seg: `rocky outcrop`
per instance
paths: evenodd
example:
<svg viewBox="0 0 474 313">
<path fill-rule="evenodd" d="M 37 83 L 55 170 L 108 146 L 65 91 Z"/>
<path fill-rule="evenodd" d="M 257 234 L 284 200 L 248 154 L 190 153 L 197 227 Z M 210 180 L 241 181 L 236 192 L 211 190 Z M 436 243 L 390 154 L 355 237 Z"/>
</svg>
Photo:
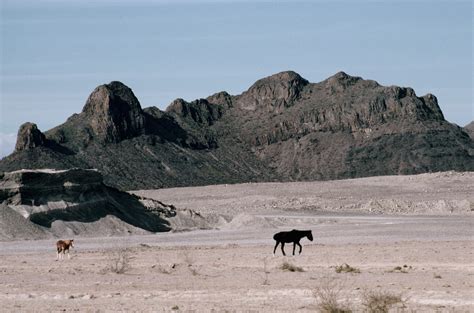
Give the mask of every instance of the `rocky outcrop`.
<svg viewBox="0 0 474 313">
<path fill-rule="evenodd" d="M 205 99 L 210 103 L 215 104 L 221 106 L 224 110 L 224 111 L 228 109 L 233 107 L 233 97 L 224 91 L 220 92 L 219 92 L 212 95 Z"/>
<path fill-rule="evenodd" d="M 38 128 L 36 124 L 27 122 L 21 125 L 18 132 L 16 145 L 15 148 L 15 152 L 32 149 L 40 146 L 44 146 L 46 142 L 46 139 L 44 135 Z"/>
<path fill-rule="evenodd" d="M 209 126 L 213 124 L 223 115 L 224 109 L 219 105 L 213 104 L 209 102 L 205 99 L 200 99 L 189 103 L 181 99 L 176 99 L 167 107 L 166 112 L 175 114 L 183 118 L 202 125 Z"/>
<path fill-rule="evenodd" d="M 299 97 L 302 90 L 309 82 L 296 73 L 291 71 L 282 72 L 259 80 L 255 83 L 245 92 L 241 96 L 237 97 L 237 102 L 240 108 L 247 110 L 265 109 L 273 111 L 274 110 L 281 110 L 282 108 L 291 106 Z"/>
<path fill-rule="evenodd" d="M 82 111 L 88 121 L 89 121 L 91 130 L 94 136 L 105 142 L 118 142 L 125 139 L 134 137 L 145 132 L 145 119 L 139 102 L 133 93 L 132 90 L 120 82 L 115 81 L 108 84 L 97 87 L 89 97 Z"/>
<path fill-rule="evenodd" d="M 97 87 L 89 97 L 81 113 L 73 115 L 64 123 L 40 135 L 19 136 L 20 148 L 16 152 L 0 161 L 0 170 L 7 171 L 33 167 L 65 169 L 73 167 L 96 168 L 102 171 L 106 184 L 126 189 L 148 189 L 166 187 L 234 183 L 255 181 L 335 179 L 377 175 L 404 174 L 451 170 L 474 171 L 474 142 L 463 129 L 446 121 L 434 95 L 418 96 L 411 87 L 383 86 L 374 81 L 340 72 L 318 83 L 311 83 L 294 72 L 286 71 L 261 79 L 239 96 L 222 92 L 190 102 L 180 99 L 174 100 L 164 112 L 156 107 L 142 109 L 132 90 L 118 81 Z"/>
<path fill-rule="evenodd" d="M 13 238 L 19 233 L 27 234 L 35 232 L 34 238 L 42 238 L 48 235 L 62 235 L 66 232 L 75 235 L 93 235 L 102 234 L 101 226 L 107 228 L 107 235 L 169 231 L 174 226 L 182 222 L 184 216 L 190 215 L 186 210 L 180 210 L 171 205 L 165 204 L 159 201 L 140 197 L 106 186 L 103 182 L 101 173 L 95 170 L 71 169 L 69 170 L 25 170 L 3 173 L 0 178 L 0 218 L 0 225 L 8 220 L 14 220 L 19 228 L 24 228 L 24 232 L 11 229 L 0 237 Z M 194 222 L 203 225 L 202 219 L 185 218 L 189 227 Z M 22 217 L 25 221 L 20 220 L 18 216 Z"/>
<path fill-rule="evenodd" d="M 78 201 L 84 195 L 104 188 L 102 174 L 95 170 L 78 169 L 62 170 L 45 170 L 20 170 L 12 172 L 2 173 L 0 177 L 0 201 L 8 205 L 25 205 L 38 206 L 46 204 L 56 198 L 66 202 L 73 202 Z"/>
</svg>

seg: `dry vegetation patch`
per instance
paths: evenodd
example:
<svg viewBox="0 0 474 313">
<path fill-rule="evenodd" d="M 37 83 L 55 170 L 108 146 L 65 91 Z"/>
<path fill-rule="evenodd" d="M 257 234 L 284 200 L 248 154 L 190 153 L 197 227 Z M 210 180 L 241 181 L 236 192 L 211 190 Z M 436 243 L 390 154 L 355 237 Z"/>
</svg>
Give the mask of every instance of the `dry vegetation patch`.
<svg viewBox="0 0 474 313">
<path fill-rule="evenodd" d="M 394 305 L 398 303 L 403 303 L 402 299 L 400 295 L 394 294 L 384 291 L 370 291 L 363 294 L 363 299 L 362 304 L 367 312 L 372 313 L 384 313 L 389 312 L 389 309 Z"/>
<path fill-rule="evenodd" d="M 280 266 L 280 270 L 281 269 L 285 271 L 296 272 L 304 272 L 304 270 L 303 268 L 290 263 L 286 261 Z"/>
<path fill-rule="evenodd" d="M 335 267 L 336 274 L 337 273 L 360 273 L 360 270 L 351 266 L 346 263 L 343 264 Z"/>
<path fill-rule="evenodd" d="M 132 258 L 128 250 L 126 249 L 119 249 L 119 250 L 115 252 L 111 255 L 108 258 L 108 260 L 106 268 L 104 269 L 104 273 L 106 272 L 110 272 L 118 274 L 123 274 L 127 272 L 132 269 L 131 262 Z"/>
<path fill-rule="evenodd" d="M 351 313 L 352 311 L 346 302 L 342 300 L 342 294 L 343 286 L 332 279 L 324 281 L 318 286 L 313 290 L 313 295 L 316 299 L 317 303 L 316 304 L 317 310 L 322 313 Z"/>
</svg>

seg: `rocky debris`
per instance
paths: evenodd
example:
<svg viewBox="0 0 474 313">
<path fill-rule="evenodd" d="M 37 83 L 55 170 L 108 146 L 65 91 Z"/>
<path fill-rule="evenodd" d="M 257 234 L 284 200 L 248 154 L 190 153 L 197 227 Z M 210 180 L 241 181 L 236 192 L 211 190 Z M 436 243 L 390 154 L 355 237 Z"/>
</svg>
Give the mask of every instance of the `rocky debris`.
<svg viewBox="0 0 474 313">
<path fill-rule="evenodd" d="M 12 171 L 24 168 L 96 168 L 101 171 L 107 184 L 128 190 L 259 181 L 322 180 L 396 174 L 412 174 L 447 170 L 474 171 L 474 142 L 463 129 L 446 121 L 439 107 L 436 97 L 430 94 L 420 97 L 410 88 L 394 86 L 381 86 L 376 82 L 340 72 L 319 83 L 310 83 L 295 72 L 286 71 L 261 79 L 239 96 L 220 92 L 203 99 L 188 102 L 182 99 L 174 100 L 165 112 L 155 107 L 142 109 L 131 89 L 118 81 L 97 87 L 90 96 L 82 112 L 72 116 L 64 123 L 40 135 L 19 137 L 19 150 L 0 161 L 0 171 Z"/>
<path fill-rule="evenodd" d="M 46 141 L 45 135 L 39 130 L 36 124 L 27 122 L 21 125 L 18 132 L 16 145 L 15 148 L 15 152 L 32 149 L 36 147 L 43 146 L 45 145 Z"/>
</svg>

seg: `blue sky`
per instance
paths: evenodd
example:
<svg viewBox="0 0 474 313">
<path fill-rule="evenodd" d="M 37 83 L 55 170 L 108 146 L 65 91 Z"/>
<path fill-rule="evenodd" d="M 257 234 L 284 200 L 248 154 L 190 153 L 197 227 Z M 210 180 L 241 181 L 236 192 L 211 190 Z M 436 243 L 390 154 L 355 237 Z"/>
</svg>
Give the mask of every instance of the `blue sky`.
<svg viewBox="0 0 474 313">
<path fill-rule="evenodd" d="M 27 121 L 35 122 L 41 130 L 45 131 L 63 122 L 74 113 L 80 112 L 89 94 L 98 85 L 119 79 L 133 89 L 143 107 L 157 106 L 163 109 L 176 97 L 192 100 L 223 90 L 236 95 L 247 89 L 257 79 L 285 70 L 294 70 L 312 82 L 318 82 L 341 70 L 353 75 L 375 80 L 384 85 L 411 86 L 420 96 L 429 92 L 436 95 L 447 120 L 462 126 L 473 120 L 473 1 L 199 1 L 110 0 L 106 1 L 54 0 L 0 0 L 1 19 L 0 90 L 0 157 L 12 151 L 18 126 Z"/>
</svg>

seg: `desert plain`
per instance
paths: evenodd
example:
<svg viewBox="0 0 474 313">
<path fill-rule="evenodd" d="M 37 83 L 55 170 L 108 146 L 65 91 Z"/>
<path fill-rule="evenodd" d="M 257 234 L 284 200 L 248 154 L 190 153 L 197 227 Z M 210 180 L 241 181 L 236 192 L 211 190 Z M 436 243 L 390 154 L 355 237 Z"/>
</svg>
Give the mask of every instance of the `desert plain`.
<svg viewBox="0 0 474 313">
<path fill-rule="evenodd" d="M 169 312 L 311 312 L 323 310 L 325 301 L 335 300 L 339 306 L 357 312 L 369 311 L 376 295 L 387 300 L 386 308 L 394 312 L 474 312 L 474 173 L 447 172 L 405 176 L 391 176 L 319 182 L 256 183 L 133 191 L 135 193 L 188 209 L 203 221 L 195 225 L 181 224 L 176 220 L 173 232 L 118 237 L 90 236 L 75 237 L 75 247 L 68 258 L 56 261 L 55 239 L 0 242 L 0 300 L 2 312 L 117 312 L 124 311 Z M 293 229 L 311 229 L 314 241 L 302 238 L 303 254 L 292 256 L 292 244 L 285 246 L 287 256 L 283 256 L 279 248 L 273 256 L 273 233 Z"/>
</svg>

